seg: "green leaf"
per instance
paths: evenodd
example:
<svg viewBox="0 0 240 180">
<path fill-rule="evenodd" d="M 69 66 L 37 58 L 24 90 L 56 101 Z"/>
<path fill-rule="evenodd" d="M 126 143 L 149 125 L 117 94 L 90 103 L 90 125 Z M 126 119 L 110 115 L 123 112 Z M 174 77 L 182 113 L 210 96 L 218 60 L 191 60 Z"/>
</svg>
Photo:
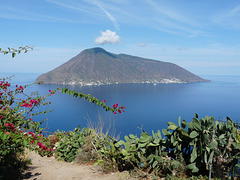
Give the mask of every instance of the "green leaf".
<svg viewBox="0 0 240 180">
<path fill-rule="evenodd" d="M 147 158 L 146 160 L 149 161 L 152 159 L 153 159 L 154 155 L 152 154 L 150 154 Z"/>
<path fill-rule="evenodd" d="M 207 164 L 208 163 L 207 158 L 207 151 L 205 151 L 204 156 L 204 162 Z"/>
<path fill-rule="evenodd" d="M 5 141 L 7 136 L 7 134 L 2 134 L 1 137 L 2 141 Z"/>
<path fill-rule="evenodd" d="M 214 148 L 218 145 L 217 141 L 212 141 L 208 146 L 209 149 L 213 149 Z"/>
<path fill-rule="evenodd" d="M 12 58 L 14 58 L 16 54 L 16 53 L 13 52 L 12 54 Z"/>
<path fill-rule="evenodd" d="M 235 147 L 233 148 L 240 149 L 240 144 L 236 142 L 234 142 L 231 144 Z"/>
<path fill-rule="evenodd" d="M 119 145 L 123 145 L 125 142 L 122 140 L 121 139 L 118 143 Z"/>
<path fill-rule="evenodd" d="M 209 154 L 210 150 L 207 146 L 206 148 L 206 149 Z"/>
<path fill-rule="evenodd" d="M 225 138 L 225 134 L 221 134 L 219 137 L 219 141 L 220 140 Z"/>
<path fill-rule="evenodd" d="M 209 135 L 208 134 L 204 134 L 203 137 L 203 141 L 206 145 L 207 144 L 209 139 Z"/>
<path fill-rule="evenodd" d="M 189 122 L 191 123 L 186 123 L 186 124 L 189 128 L 190 129 L 194 129 L 193 122 Z M 186 121 L 185 120 L 185 122 L 186 122 Z"/>
<path fill-rule="evenodd" d="M 171 143 L 174 143 L 175 141 L 175 139 L 173 135 L 172 134 L 170 141 L 171 139 Z"/>
<path fill-rule="evenodd" d="M 198 167 L 196 167 L 196 162 L 193 163 L 189 164 L 185 167 L 188 169 L 192 170 Z"/>
<path fill-rule="evenodd" d="M 198 169 L 197 167 L 193 169 L 192 172 L 193 173 L 195 173 L 199 171 L 199 167 Z"/>
<path fill-rule="evenodd" d="M 160 139 L 156 138 L 157 139 L 154 139 L 153 143 L 159 145 Z"/>
<path fill-rule="evenodd" d="M 195 145 L 192 151 L 190 161 L 191 163 L 195 161 L 197 157 L 196 145 Z"/>
<path fill-rule="evenodd" d="M 198 114 L 196 112 L 195 114 L 195 118 L 198 118 Z"/>
<path fill-rule="evenodd" d="M 174 124 L 172 124 L 168 126 L 167 130 L 174 130 L 178 128 L 178 126 Z"/>
<path fill-rule="evenodd" d="M 144 143 L 139 143 L 138 146 L 140 148 L 147 147 L 145 146 L 149 143 L 146 142 Z"/>
<path fill-rule="evenodd" d="M 149 143 L 149 146 L 158 146 L 160 144 L 157 144 Z"/>
<path fill-rule="evenodd" d="M 142 135 L 141 136 L 139 141 L 142 142 L 149 142 L 152 138 L 150 135 L 145 132 L 140 134 Z"/>
<path fill-rule="evenodd" d="M 172 122 L 168 122 L 168 124 L 167 122 L 168 126 L 173 125 L 178 126 L 176 124 Z"/>
<path fill-rule="evenodd" d="M 19 143 L 21 140 L 22 139 L 16 139 L 16 143 Z"/>
<path fill-rule="evenodd" d="M 178 120 L 179 128 L 181 125 L 181 117 L 180 115 Z"/>
<path fill-rule="evenodd" d="M 200 121 L 195 118 L 193 118 L 193 125 L 195 130 L 201 131 L 202 130 L 201 126 L 199 122 Z"/>
<path fill-rule="evenodd" d="M 159 138 L 159 139 L 163 139 L 162 138 L 160 130 L 158 130 L 157 134 Z"/>
<path fill-rule="evenodd" d="M 212 151 L 209 158 L 208 162 L 209 164 L 212 159 L 214 154 L 214 151 Z"/>
<path fill-rule="evenodd" d="M 158 162 L 156 161 L 155 160 L 152 166 L 154 168 L 157 166 Z"/>
<path fill-rule="evenodd" d="M 25 140 L 24 139 L 22 143 L 25 148 L 27 145 L 27 141 Z"/>
<path fill-rule="evenodd" d="M 171 135 L 171 133 L 165 129 L 162 129 L 162 133 L 166 136 Z"/>
<path fill-rule="evenodd" d="M 132 133 L 131 135 L 130 133 L 129 138 L 134 139 L 135 137 Z"/>
<path fill-rule="evenodd" d="M 193 131 L 190 133 L 190 137 L 193 139 L 196 138 L 199 134 L 195 131 Z"/>
</svg>

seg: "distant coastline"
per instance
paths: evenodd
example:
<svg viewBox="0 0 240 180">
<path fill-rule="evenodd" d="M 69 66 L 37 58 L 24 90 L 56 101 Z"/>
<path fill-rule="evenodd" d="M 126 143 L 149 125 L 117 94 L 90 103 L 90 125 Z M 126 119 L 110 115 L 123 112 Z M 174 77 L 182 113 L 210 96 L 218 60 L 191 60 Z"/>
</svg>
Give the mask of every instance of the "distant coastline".
<svg viewBox="0 0 240 180">
<path fill-rule="evenodd" d="M 178 84 L 189 83 L 206 82 L 210 82 L 211 80 L 204 79 L 203 81 L 191 82 L 185 82 L 178 79 L 164 79 L 160 81 L 153 81 L 137 82 L 123 83 L 113 82 L 115 83 L 107 82 L 99 82 L 101 81 L 93 82 L 77 82 L 71 81 L 73 82 L 54 83 L 44 83 L 40 81 L 35 81 L 36 83 L 39 82 L 44 84 L 48 84 L 63 85 L 72 85 L 89 86 L 94 86 L 105 85 L 109 85 L 126 84 L 151 84 L 155 85 L 160 84 Z"/>
<path fill-rule="evenodd" d="M 67 83 L 46 83 L 44 84 L 62 85 L 72 85 L 89 86 L 93 86 L 108 85 L 127 84 L 151 84 L 155 85 L 160 84 L 172 84 L 177 83 L 175 84 L 186 83 L 194 83 L 192 82 L 183 82 L 176 80 L 169 80 L 167 79 L 160 82 L 152 81 L 154 82 L 146 81 L 148 82 L 124 83 L 112 83 L 96 82 L 78 83 L 73 82 Z M 10 72 L 0 72 L 0 78 L 4 77 L 8 77 L 13 76 L 13 77 L 11 80 L 12 83 L 17 84 L 15 83 L 20 83 L 27 84 L 37 82 L 36 79 L 42 74 L 40 73 L 30 73 L 20 72 L 16 73 Z M 213 76 L 214 77 L 219 76 L 226 77 L 226 75 L 200 75 L 198 76 L 205 77 L 205 76 L 209 79 L 203 79 L 205 80 L 200 82 L 211 82 L 209 76 Z M 229 74 L 229 78 L 230 76 L 235 77 Z M 237 77 L 239 77 L 240 76 L 235 76 Z"/>
</svg>

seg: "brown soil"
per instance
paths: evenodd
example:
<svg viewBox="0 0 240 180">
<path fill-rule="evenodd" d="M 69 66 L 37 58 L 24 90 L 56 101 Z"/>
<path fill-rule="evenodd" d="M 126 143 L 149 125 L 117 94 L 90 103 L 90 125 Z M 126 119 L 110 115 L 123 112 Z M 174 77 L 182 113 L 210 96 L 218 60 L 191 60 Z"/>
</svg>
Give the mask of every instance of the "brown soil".
<svg viewBox="0 0 240 180">
<path fill-rule="evenodd" d="M 99 167 L 97 167 L 90 165 L 83 165 L 75 164 L 64 162 L 60 162 L 55 159 L 52 157 L 42 157 L 34 152 L 30 152 L 28 157 L 31 159 L 32 163 L 29 167 L 24 173 L 23 180 L 120 180 L 131 179 L 127 172 L 123 172 L 121 173 L 117 172 L 108 174 L 104 174 Z"/>
</svg>

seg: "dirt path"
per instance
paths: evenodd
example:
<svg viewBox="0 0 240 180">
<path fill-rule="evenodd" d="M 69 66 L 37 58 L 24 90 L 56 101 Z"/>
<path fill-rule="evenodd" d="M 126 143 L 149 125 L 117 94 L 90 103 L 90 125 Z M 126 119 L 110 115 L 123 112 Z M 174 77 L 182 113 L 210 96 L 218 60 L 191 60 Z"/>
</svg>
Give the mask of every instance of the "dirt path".
<svg viewBox="0 0 240 180">
<path fill-rule="evenodd" d="M 83 165 L 73 164 L 65 162 L 61 162 L 55 161 L 57 160 L 52 157 L 48 158 L 49 157 L 42 157 L 37 154 L 33 153 L 35 152 L 29 152 L 29 157 L 32 161 L 32 165 L 30 165 L 29 169 L 24 172 L 24 175 L 23 180 L 120 180 L 131 179 L 128 174 L 129 173 L 119 173 L 103 174 L 98 167 L 96 167 L 89 165 Z"/>
</svg>

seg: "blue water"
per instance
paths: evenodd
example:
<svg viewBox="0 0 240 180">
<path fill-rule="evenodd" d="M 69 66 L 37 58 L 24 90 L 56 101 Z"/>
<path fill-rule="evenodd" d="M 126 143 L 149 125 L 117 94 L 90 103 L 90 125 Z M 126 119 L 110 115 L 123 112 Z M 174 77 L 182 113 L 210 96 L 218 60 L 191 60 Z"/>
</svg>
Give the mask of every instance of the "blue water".
<svg viewBox="0 0 240 180">
<path fill-rule="evenodd" d="M 240 76 L 200 76 L 211 81 L 212 82 L 205 82 L 185 84 L 160 84 L 156 85 L 148 84 L 130 84 L 118 85 L 88 86 L 84 87 L 78 86 L 67 86 L 70 89 L 82 92 L 96 97 L 101 100 L 106 100 L 108 105 L 112 105 L 115 103 L 126 106 L 126 112 L 124 113 L 115 115 L 85 101 L 74 98 L 65 94 L 56 94 L 50 97 L 51 105 L 47 108 L 55 110 L 47 115 L 40 116 L 34 119 L 37 120 L 48 118 L 47 131 L 56 131 L 57 129 L 67 131 L 72 130 L 79 125 L 83 127 L 87 126 L 89 121 L 96 123 L 101 119 L 104 123 L 105 131 L 111 126 L 110 133 L 116 136 L 120 134 L 121 137 L 130 134 L 141 134 L 141 128 L 148 132 L 160 130 L 167 127 L 167 122 L 169 121 L 177 123 L 179 116 L 187 121 L 191 121 L 195 113 L 198 113 L 199 117 L 203 117 L 212 115 L 217 119 L 223 120 L 228 116 L 236 122 L 240 119 Z M 23 84 L 32 83 L 39 74 L 16 74 L 12 81 L 13 84 Z M 42 94 L 47 94 L 49 89 L 53 89 L 66 86 L 53 85 L 37 85 L 30 88 L 31 91 L 38 91 Z"/>
</svg>

